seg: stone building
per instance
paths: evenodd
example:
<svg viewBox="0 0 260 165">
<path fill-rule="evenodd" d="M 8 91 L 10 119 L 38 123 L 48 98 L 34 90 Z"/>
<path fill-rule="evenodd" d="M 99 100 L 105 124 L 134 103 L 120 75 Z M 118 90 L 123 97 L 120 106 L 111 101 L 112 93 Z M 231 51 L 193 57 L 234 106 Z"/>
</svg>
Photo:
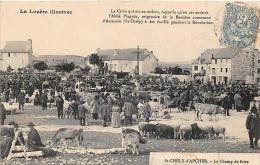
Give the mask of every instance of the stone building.
<svg viewBox="0 0 260 165">
<path fill-rule="evenodd" d="M 108 69 L 110 71 L 123 72 L 127 72 L 131 74 L 132 74 L 136 71 L 137 65 L 137 53 L 138 49 L 136 48 L 129 48 L 125 49 L 104 49 L 106 50 L 97 49 L 97 55 L 103 59 L 105 65 Z M 141 75 L 146 74 L 154 70 L 158 65 L 158 60 L 153 53 L 153 52 L 146 49 L 139 49 L 139 74 Z"/>
<path fill-rule="evenodd" d="M 217 83 L 226 83 L 232 81 L 243 81 L 247 83 L 260 83 L 260 54 L 257 49 L 245 50 L 240 50 L 232 48 L 221 48 L 217 49 L 208 49 L 204 51 L 198 59 L 192 61 L 192 76 L 199 79 L 203 81 L 209 81 Z"/>
<path fill-rule="evenodd" d="M 30 39 L 27 40 L 29 41 L 7 41 L 5 45 L 1 51 L 1 67 L 0 69 L 5 71 L 9 67 L 10 67 L 15 70 L 16 70 L 19 68 L 23 68 L 29 66 L 27 65 L 32 65 L 32 56 L 33 52 L 32 45 L 32 40 Z"/>
<path fill-rule="evenodd" d="M 33 56 L 33 64 L 43 61 L 44 62 L 49 66 L 47 67 L 54 67 L 60 64 L 67 63 L 73 63 L 78 66 L 84 66 L 86 65 L 86 61 L 84 56 L 74 55 L 40 55 L 38 56 Z"/>
</svg>

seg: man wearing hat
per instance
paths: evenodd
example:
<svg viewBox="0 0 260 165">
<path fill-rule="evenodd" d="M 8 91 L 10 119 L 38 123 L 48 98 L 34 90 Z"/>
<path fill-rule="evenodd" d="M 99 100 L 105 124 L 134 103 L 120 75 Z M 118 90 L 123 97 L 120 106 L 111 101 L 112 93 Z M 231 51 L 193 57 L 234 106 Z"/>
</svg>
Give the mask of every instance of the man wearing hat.
<svg viewBox="0 0 260 165">
<path fill-rule="evenodd" d="M 28 150 L 32 149 L 32 151 L 35 147 L 39 146 L 37 147 L 45 147 L 42 142 L 41 139 L 41 138 L 38 132 L 34 127 L 35 125 L 31 122 L 25 125 L 28 126 L 30 130 L 28 134 L 28 146 L 26 146 L 30 149 Z"/>
<path fill-rule="evenodd" d="M 60 118 L 58 119 L 63 118 L 63 108 L 64 102 L 63 98 L 62 98 L 60 93 L 59 92 L 58 97 L 56 101 L 56 105 L 58 113 L 58 118 Z"/>
<path fill-rule="evenodd" d="M 260 119 L 258 109 L 256 108 L 255 101 L 253 101 L 253 104 L 250 111 L 249 115 L 247 116 L 246 123 L 246 127 L 248 131 L 249 136 L 250 146 L 251 149 L 258 148 L 258 140 L 260 136 Z"/>
<path fill-rule="evenodd" d="M 86 109 L 83 104 L 86 102 L 83 101 L 82 100 L 78 106 L 78 117 L 80 121 L 80 124 L 81 126 L 85 126 L 86 124 Z"/>
<path fill-rule="evenodd" d="M 6 110 L 3 104 L 2 103 L 2 98 L 0 98 L 0 125 L 4 125 L 4 121 L 6 118 Z"/>
</svg>

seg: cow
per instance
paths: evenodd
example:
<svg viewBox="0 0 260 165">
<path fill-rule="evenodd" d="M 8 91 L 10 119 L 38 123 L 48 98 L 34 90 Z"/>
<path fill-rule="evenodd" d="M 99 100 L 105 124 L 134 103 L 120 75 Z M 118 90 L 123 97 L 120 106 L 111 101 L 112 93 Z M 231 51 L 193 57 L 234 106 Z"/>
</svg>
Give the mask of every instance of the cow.
<svg viewBox="0 0 260 165">
<path fill-rule="evenodd" d="M 225 137 L 226 128 L 222 126 L 214 125 L 213 128 L 213 134 L 217 137 L 220 135 L 218 134 L 222 134 L 223 140 L 225 140 L 226 136 Z"/>
<path fill-rule="evenodd" d="M 210 116 L 210 120 L 212 120 L 212 115 L 214 115 L 215 116 L 215 120 L 216 119 L 216 115 L 223 112 L 218 105 L 211 104 L 195 103 L 194 106 L 195 107 L 196 119 L 202 121 L 202 117 L 201 119 L 202 114 L 209 114 Z"/>
<path fill-rule="evenodd" d="M 180 137 L 180 140 L 184 140 L 184 138 L 190 138 L 192 133 L 192 129 L 191 125 L 187 124 L 182 124 L 184 125 L 180 125 L 179 133 Z"/>
<path fill-rule="evenodd" d="M 138 128 L 142 136 L 148 136 L 149 138 L 150 134 L 155 134 L 156 130 L 156 125 L 148 123 L 140 123 L 138 126 Z"/>
<path fill-rule="evenodd" d="M 156 129 L 155 136 L 156 134 L 156 139 L 163 138 L 173 138 L 174 134 L 174 132 L 173 127 L 169 126 L 170 125 L 162 124 L 158 123 L 157 125 L 156 123 Z"/>
<path fill-rule="evenodd" d="M 208 137 L 209 140 L 211 140 L 211 137 L 213 133 L 213 126 L 202 124 L 198 124 L 199 129 L 202 131 L 201 137 Z"/>
<path fill-rule="evenodd" d="M 123 128 L 121 134 L 122 132 L 122 148 L 124 148 L 126 154 L 128 148 L 130 147 L 132 151 L 133 156 L 136 152 L 137 155 L 139 155 L 139 143 L 144 144 L 148 143 L 147 142 L 147 140 L 141 136 L 140 132 L 139 132 L 136 130 L 128 128 Z"/>
<path fill-rule="evenodd" d="M 52 147 L 56 144 L 62 142 L 65 147 L 68 148 L 67 145 L 66 140 L 71 139 L 69 140 L 73 140 L 76 139 L 78 144 L 78 148 L 80 147 L 83 141 L 83 129 L 66 128 L 61 128 L 57 130 L 53 137 L 49 142 L 49 146 Z"/>
<path fill-rule="evenodd" d="M 179 132 L 180 128 L 180 124 L 175 124 L 171 125 L 173 129 L 174 133 L 174 139 L 178 139 L 180 135 Z"/>
</svg>

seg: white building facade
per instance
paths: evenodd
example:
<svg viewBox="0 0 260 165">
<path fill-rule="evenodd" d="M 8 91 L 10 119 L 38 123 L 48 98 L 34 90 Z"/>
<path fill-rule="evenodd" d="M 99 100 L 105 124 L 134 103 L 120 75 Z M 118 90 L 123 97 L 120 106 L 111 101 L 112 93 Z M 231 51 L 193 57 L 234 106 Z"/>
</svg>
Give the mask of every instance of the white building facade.
<svg viewBox="0 0 260 165">
<path fill-rule="evenodd" d="M 142 75 L 149 73 L 155 69 L 158 65 L 158 60 L 155 56 L 152 51 L 147 51 L 149 50 L 145 49 L 129 48 L 127 49 L 109 49 L 103 50 L 97 49 L 97 55 L 103 59 L 105 67 L 107 67 L 108 71 L 114 72 L 127 72 L 131 74 L 135 73 L 137 70 L 137 51 L 139 51 L 139 74 Z"/>
<path fill-rule="evenodd" d="M 192 74 L 193 78 L 199 79 L 203 81 L 208 81 L 218 83 L 227 83 L 231 81 L 243 81 L 249 83 L 256 83 L 258 80 L 260 84 L 260 77 L 257 75 L 260 75 L 260 55 L 259 51 L 255 49 L 251 50 L 240 50 L 232 48 L 220 48 L 218 49 L 208 49 L 203 52 L 200 57 L 192 62 Z"/>
<path fill-rule="evenodd" d="M 1 56 L 2 60 L 1 65 L 1 70 L 2 70 L 6 71 L 8 67 L 10 67 L 15 70 L 16 70 L 19 68 L 23 68 L 29 66 L 27 65 L 32 65 L 32 56 L 33 52 L 32 45 L 32 40 L 30 39 L 27 40 L 29 41 L 7 41 L 4 48 L 1 51 Z"/>
</svg>

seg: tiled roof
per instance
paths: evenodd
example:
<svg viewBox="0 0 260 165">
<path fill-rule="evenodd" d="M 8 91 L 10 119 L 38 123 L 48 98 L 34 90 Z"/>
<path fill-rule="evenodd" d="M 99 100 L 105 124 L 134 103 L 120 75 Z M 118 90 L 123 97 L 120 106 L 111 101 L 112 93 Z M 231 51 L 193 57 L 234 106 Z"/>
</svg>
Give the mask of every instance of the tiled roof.
<svg viewBox="0 0 260 165">
<path fill-rule="evenodd" d="M 130 48 L 126 49 L 114 49 L 98 50 L 97 55 L 99 56 L 104 60 L 123 60 L 136 61 L 137 59 L 137 48 Z M 146 49 L 139 49 L 139 60 L 141 61 L 145 59 L 147 57 L 152 54 Z"/>
<path fill-rule="evenodd" d="M 4 48 L 3 47 L 2 52 L 7 53 L 5 52 L 9 53 L 7 52 L 14 53 L 27 53 L 31 51 L 31 46 L 29 41 L 7 41 Z"/>
<path fill-rule="evenodd" d="M 234 48 L 219 48 L 217 49 L 207 49 L 202 53 L 200 57 L 199 57 L 201 61 L 199 61 L 203 64 L 210 64 L 212 59 L 212 55 L 215 59 L 230 59 L 234 57 L 236 54 L 237 56 L 238 50 Z M 192 64 L 196 64 L 198 63 L 198 59 L 194 59 L 193 61 L 192 59 Z"/>
<path fill-rule="evenodd" d="M 66 58 L 70 59 L 75 58 L 86 58 L 84 56 L 74 55 L 40 55 L 38 56 L 33 56 L 33 59 L 40 59 L 45 58 L 43 59 L 50 58 L 56 58 L 54 59 L 59 58 L 63 59 Z"/>
</svg>

